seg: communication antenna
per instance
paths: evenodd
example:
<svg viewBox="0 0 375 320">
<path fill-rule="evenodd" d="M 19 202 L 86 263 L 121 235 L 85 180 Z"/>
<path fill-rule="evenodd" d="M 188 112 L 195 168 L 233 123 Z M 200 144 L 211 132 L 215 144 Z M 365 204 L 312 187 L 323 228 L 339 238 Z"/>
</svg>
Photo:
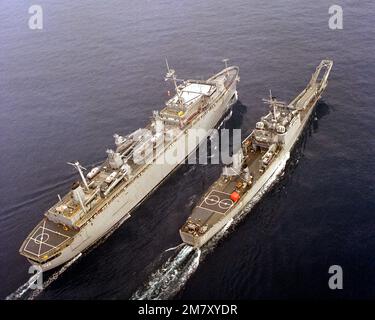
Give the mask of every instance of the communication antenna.
<svg viewBox="0 0 375 320">
<path fill-rule="evenodd" d="M 167 58 L 165 58 L 167 68 L 167 72 L 165 77 L 165 81 L 172 80 L 174 84 L 175 90 L 177 94 L 178 101 L 177 101 L 180 106 L 183 107 L 183 102 L 181 99 L 181 93 L 177 85 L 177 80 L 182 81 L 176 78 L 175 70 L 174 69 L 170 69 Z"/>
<path fill-rule="evenodd" d="M 230 60 L 227 58 L 223 59 L 222 62 L 224 62 L 225 66 L 225 68 L 228 68 L 227 62 Z"/>
<path fill-rule="evenodd" d="M 87 170 L 87 169 L 80 165 L 81 164 L 77 161 L 74 163 L 68 162 L 66 163 L 72 166 L 78 171 L 83 182 L 85 186 L 86 190 L 88 190 L 89 189 L 87 181 L 84 175 L 83 174 L 82 170 Z"/>
<path fill-rule="evenodd" d="M 269 99 L 262 99 L 264 103 L 269 105 L 272 110 L 273 117 L 276 121 L 276 113 L 278 108 L 284 108 L 286 107 L 286 103 L 281 101 L 278 101 L 273 95 L 272 97 L 272 92 L 273 91 L 269 90 Z"/>
<path fill-rule="evenodd" d="M 225 69 L 229 68 L 228 67 L 228 63 L 229 59 L 228 58 L 224 58 L 222 61 L 225 65 Z M 226 70 L 226 76 L 228 76 L 228 70 Z"/>
</svg>

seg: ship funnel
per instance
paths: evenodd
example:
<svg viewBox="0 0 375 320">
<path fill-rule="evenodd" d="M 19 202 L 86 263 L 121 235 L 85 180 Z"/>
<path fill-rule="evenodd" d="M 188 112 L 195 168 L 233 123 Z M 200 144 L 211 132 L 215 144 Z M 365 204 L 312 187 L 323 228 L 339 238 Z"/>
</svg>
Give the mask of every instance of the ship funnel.
<svg viewBox="0 0 375 320">
<path fill-rule="evenodd" d="M 112 151 L 114 150 L 108 149 L 107 151 L 109 164 L 111 168 L 116 169 L 120 168 L 122 166 L 123 162 L 123 161 L 119 153 Z"/>
<path fill-rule="evenodd" d="M 232 167 L 235 172 L 240 173 L 241 171 L 242 166 L 243 156 L 242 148 L 240 148 L 237 152 L 233 154 L 232 159 L 233 157 L 233 162 Z"/>
<path fill-rule="evenodd" d="M 241 147 L 237 152 L 232 155 L 232 165 L 230 166 L 224 166 L 223 169 L 222 174 L 225 176 L 236 176 L 240 175 L 242 167 L 243 157 L 243 152 Z"/>
<path fill-rule="evenodd" d="M 159 115 L 158 111 L 154 111 L 154 119 L 155 127 L 155 131 L 157 134 L 163 132 L 164 128 L 164 124 L 162 120 Z"/>
<path fill-rule="evenodd" d="M 86 212 L 86 208 L 84 204 L 85 198 L 85 194 L 79 182 L 75 182 L 72 186 L 72 193 L 73 199 L 76 204 L 80 204 L 81 207 L 84 212 Z"/>
</svg>

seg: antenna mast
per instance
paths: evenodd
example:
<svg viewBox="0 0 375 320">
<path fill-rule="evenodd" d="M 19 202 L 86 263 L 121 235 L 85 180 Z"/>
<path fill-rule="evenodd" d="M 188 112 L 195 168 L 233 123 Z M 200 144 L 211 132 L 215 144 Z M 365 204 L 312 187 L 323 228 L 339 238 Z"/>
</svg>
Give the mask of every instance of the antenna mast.
<svg viewBox="0 0 375 320">
<path fill-rule="evenodd" d="M 274 98 L 273 98 L 271 89 L 269 89 L 269 100 L 270 98 L 273 114 L 273 118 L 276 119 L 276 106 L 274 102 Z"/>
<path fill-rule="evenodd" d="M 166 75 L 165 77 L 165 81 L 172 80 L 174 84 L 176 93 L 177 93 L 177 102 L 182 109 L 184 108 L 184 105 L 182 100 L 181 99 L 181 93 L 177 85 L 177 80 L 174 69 L 170 69 L 167 59 L 168 58 L 165 58 L 167 69 L 168 70 Z"/>
<path fill-rule="evenodd" d="M 268 104 L 272 109 L 271 111 L 273 116 L 273 119 L 276 120 L 277 107 L 278 108 L 286 107 L 286 105 L 284 102 L 280 101 L 279 101 L 274 97 L 272 96 L 272 92 L 273 91 L 269 90 L 269 99 L 262 99 L 264 103 Z"/>
<path fill-rule="evenodd" d="M 226 63 L 230 60 L 226 58 L 225 58 L 221 61 L 224 62 L 225 66 L 225 70 L 226 69 L 228 68 L 228 64 Z M 226 70 L 226 76 L 228 76 L 228 70 Z"/>
</svg>

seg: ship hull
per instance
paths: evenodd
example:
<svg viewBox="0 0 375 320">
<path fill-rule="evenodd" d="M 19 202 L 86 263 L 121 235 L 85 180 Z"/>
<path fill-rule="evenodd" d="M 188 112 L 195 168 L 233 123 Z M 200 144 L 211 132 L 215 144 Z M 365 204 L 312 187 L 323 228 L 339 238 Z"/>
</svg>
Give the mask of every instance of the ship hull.
<svg viewBox="0 0 375 320">
<path fill-rule="evenodd" d="M 247 205 L 253 200 L 254 204 L 262 198 L 262 192 L 265 186 L 268 186 L 270 181 L 274 181 L 284 170 L 289 159 L 291 151 L 300 137 L 308 121 L 309 120 L 317 102 L 320 98 L 320 96 L 315 99 L 315 100 L 298 127 L 294 132 L 293 135 L 285 145 L 279 154 L 277 159 L 272 163 L 262 175 L 261 177 L 243 197 L 235 207 L 226 215 L 206 232 L 202 235 L 198 236 L 194 236 L 180 229 L 180 235 L 182 240 L 187 244 L 194 247 L 199 248 L 205 244 L 229 223 L 244 210 Z"/>
<path fill-rule="evenodd" d="M 170 157 L 176 159 L 176 150 L 183 148 L 187 151 L 177 156 L 177 160 L 172 164 L 166 163 L 149 165 L 134 179 L 132 183 L 95 217 L 95 221 L 88 221 L 74 237 L 72 243 L 61 251 L 59 255 L 52 260 L 44 264 L 40 265 L 43 271 L 51 270 L 69 261 L 81 253 L 87 250 L 93 245 L 131 217 L 132 212 L 157 189 L 160 184 L 164 182 L 207 137 L 211 129 L 215 128 L 220 121 L 230 108 L 237 100 L 236 81 L 233 81 L 221 97 L 215 102 L 213 107 L 208 110 L 205 116 L 196 121 L 191 129 L 205 129 L 198 132 L 187 133 L 181 136 L 171 145 L 165 151 L 162 156 L 166 158 Z M 194 138 L 198 135 L 197 143 L 193 144 L 186 142 Z M 189 137 L 190 133 L 194 136 Z"/>
</svg>

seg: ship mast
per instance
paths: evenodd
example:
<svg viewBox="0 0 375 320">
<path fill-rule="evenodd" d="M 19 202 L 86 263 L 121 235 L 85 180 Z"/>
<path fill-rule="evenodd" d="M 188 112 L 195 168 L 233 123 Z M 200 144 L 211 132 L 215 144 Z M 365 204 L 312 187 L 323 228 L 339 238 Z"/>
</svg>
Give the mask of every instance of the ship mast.
<svg viewBox="0 0 375 320">
<path fill-rule="evenodd" d="M 167 73 L 165 77 L 165 81 L 172 80 L 174 84 L 175 89 L 177 96 L 177 102 L 179 106 L 183 108 L 183 102 L 181 99 L 181 94 L 180 90 L 177 85 L 177 81 L 178 79 L 176 77 L 175 71 L 174 69 L 170 69 L 167 58 L 165 58 L 167 69 Z"/>
<path fill-rule="evenodd" d="M 87 191 L 88 189 L 89 191 L 89 187 L 86 179 L 82 171 L 83 168 L 83 170 L 87 170 L 87 169 L 80 165 L 81 164 L 77 161 L 74 163 L 68 162 L 66 163 L 76 168 L 79 173 L 83 183 Z"/>
<path fill-rule="evenodd" d="M 176 93 L 179 93 L 179 90 L 177 84 L 177 79 L 175 74 L 175 70 L 174 69 L 170 69 L 167 58 L 165 58 L 165 60 L 167 68 L 167 73 L 165 77 L 165 79 L 166 81 L 170 79 L 172 79 L 173 82 L 175 87 Z"/>
<path fill-rule="evenodd" d="M 273 116 L 274 121 L 275 120 L 277 120 L 277 112 L 278 108 L 281 108 L 286 106 L 285 102 L 279 101 L 273 96 L 272 97 L 272 92 L 273 91 L 269 90 L 269 99 L 262 99 L 264 103 L 269 105 Z"/>
<path fill-rule="evenodd" d="M 228 69 L 228 64 L 227 64 L 229 60 L 228 58 L 225 58 L 221 61 L 225 64 L 226 74 L 227 78 L 228 76 L 228 72 L 227 67 Z"/>
</svg>

